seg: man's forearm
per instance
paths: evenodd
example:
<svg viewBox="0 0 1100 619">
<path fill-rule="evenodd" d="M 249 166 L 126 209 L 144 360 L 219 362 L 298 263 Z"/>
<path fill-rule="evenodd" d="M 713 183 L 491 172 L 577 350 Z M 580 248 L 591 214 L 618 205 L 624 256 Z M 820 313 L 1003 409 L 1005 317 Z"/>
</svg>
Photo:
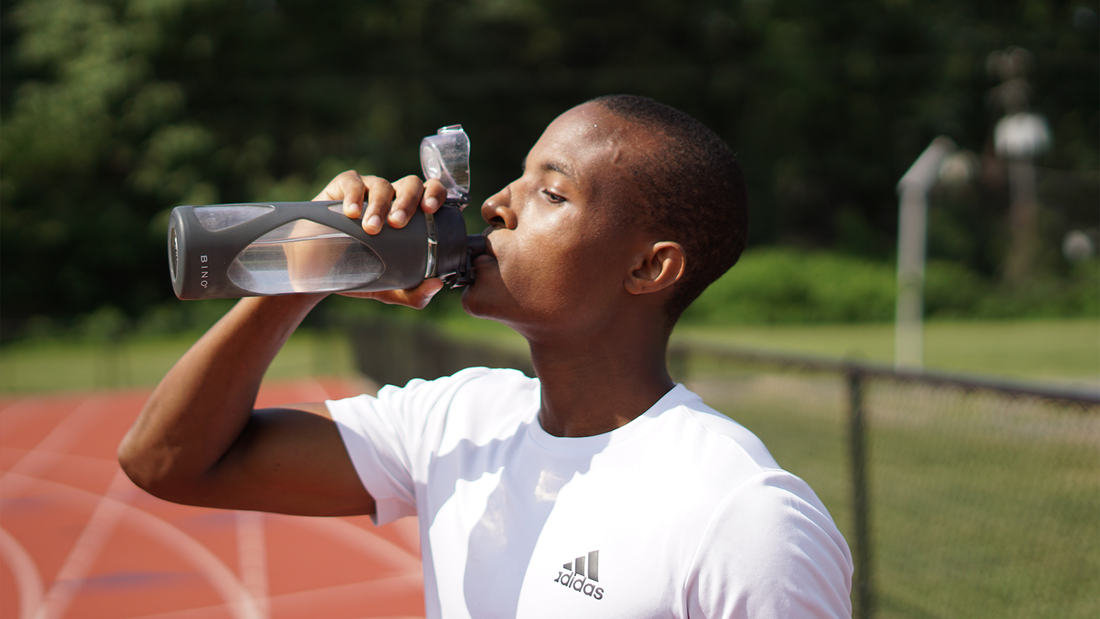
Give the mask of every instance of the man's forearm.
<svg viewBox="0 0 1100 619">
<path fill-rule="evenodd" d="M 322 297 L 289 295 L 272 297 L 243 299 L 198 341 L 175 365 L 156 388 L 119 448 L 119 460 L 127 474 L 140 486 L 154 494 L 168 498 L 179 493 L 187 493 L 231 448 L 249 420 L 263 375 L 286 340 Z"/>
</svg>

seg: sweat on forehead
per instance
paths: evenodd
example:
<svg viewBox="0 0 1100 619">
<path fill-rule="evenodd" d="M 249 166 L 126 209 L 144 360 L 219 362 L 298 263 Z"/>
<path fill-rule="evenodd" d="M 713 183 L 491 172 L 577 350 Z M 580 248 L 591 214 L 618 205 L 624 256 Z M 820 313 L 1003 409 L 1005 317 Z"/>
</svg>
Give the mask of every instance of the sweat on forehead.
<svg viewBox="0 0 1100 619">
<path fill-rule="evenodd" d="M 595 103 L 589 102 L 574 107 L 559 116 L 554 122 L 564 122 L 572 124 L 572 130 L 575 136 L 593 140 L 604 139 L 622 141 L 633 141 L 645 135 L 645 129 L 630 118 L 615 114 L 613 110 Z"/>
<path fill-rule="evenodd" d="M 626 166 L 632 170 L 641 164 L 639 157 L 648 153 L 661 152 L 662 136 L 654 133 L 632 119 L 618 115 L 603 106 L 592 103 L 586 103 L 575 107 L 562 114 L 555 122 L 571 123 L 573 133 L 577 146 L 585 145 L 602 149 L 602 163 Z"/>
</svg>

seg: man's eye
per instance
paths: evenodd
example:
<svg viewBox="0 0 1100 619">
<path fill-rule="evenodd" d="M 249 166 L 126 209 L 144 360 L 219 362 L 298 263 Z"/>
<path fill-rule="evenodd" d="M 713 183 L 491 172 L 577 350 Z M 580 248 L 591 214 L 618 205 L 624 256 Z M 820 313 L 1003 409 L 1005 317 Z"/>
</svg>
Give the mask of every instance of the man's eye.
<svg viewBox="0 0 1100 619">
<path fill-rule="evenodd" d="M 555 204 L 564 202 L 565 198 L 559 195 L 547 190 L 543 190 L 542 192 L 546 197 L 548 201 Z"/>
</svg>

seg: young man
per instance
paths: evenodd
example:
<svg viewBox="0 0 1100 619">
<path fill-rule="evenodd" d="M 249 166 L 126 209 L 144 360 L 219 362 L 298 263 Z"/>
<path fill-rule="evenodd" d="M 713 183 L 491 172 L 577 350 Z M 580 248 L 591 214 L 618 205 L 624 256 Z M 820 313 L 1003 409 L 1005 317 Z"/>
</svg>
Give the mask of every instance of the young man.
<svg viewBox="0 0 1100 619">
<path fill-rule="evenodd" d="M 472 368 L 446 378 L 381 389 L 378 396 L 253 411 L 261 376 L 281 345 L 321 297 L 297 295 L 244 299 L 199 341 L 164 378 L 120 448 L 120 461 L 136 484 L 168 500 L 208 506 L 314 515 L 372 514 L 379 523 L 414 514 L 419 516 L 428 617 L 850 617 L 851 556 L 821 501 L 801 480 L 780 469 L 757 438 L 672 381 L 664 365 L 668 336 L 681 311 L 709 284 L 736 261 L 745 243 L 746 193 L 737 163 L 724 143 L 691 117 L 647 99 L 619 95 L 592 101 L 567 111 L 550 125 L 529 153 L 521 176 L 482 205 L 490 251 L 476 261 L 476 283 L 462 294 L 470 314 L 505 322 L 529 341 L 536 380 L 511 370 Z M 438 183 L 410 177 L 394 183 L 349 172 L 335 178 L 318 198 L 343 200 L 346 215 L 363 218 L 367 233 L 404 224 L 414 209 L 436 210 L 446 194 Z M 364 295 L 421 308 L 442 285 L 432 280 L 411 291 Z"/>
</svg>

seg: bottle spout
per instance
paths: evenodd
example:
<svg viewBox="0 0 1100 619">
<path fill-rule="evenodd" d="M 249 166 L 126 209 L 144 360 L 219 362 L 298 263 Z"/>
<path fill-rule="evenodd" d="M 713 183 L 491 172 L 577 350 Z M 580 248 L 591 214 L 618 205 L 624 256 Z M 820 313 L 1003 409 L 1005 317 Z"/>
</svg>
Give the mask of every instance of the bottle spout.
<svg viewBox="0 0 1100 619">
<path fill-rule="evenodd" d="M 485 237 L 479 233 L 474 235 L 467 235 L 466 239 L 466 243 L 468 255 L 468 262 L 472 262 L 477 257 L 487 253 L 487 242 Z"/>
<path fill-rule="evenodd" d="M 456 270 L 441 276 L 442 282 L 452 288 L 465 287 L 473 284 L 476 276 L 473 262 L 479 256 L 487 253 L 487 242 L 483 235 L 466 235 L 464 258 Z"/>
</svg>

